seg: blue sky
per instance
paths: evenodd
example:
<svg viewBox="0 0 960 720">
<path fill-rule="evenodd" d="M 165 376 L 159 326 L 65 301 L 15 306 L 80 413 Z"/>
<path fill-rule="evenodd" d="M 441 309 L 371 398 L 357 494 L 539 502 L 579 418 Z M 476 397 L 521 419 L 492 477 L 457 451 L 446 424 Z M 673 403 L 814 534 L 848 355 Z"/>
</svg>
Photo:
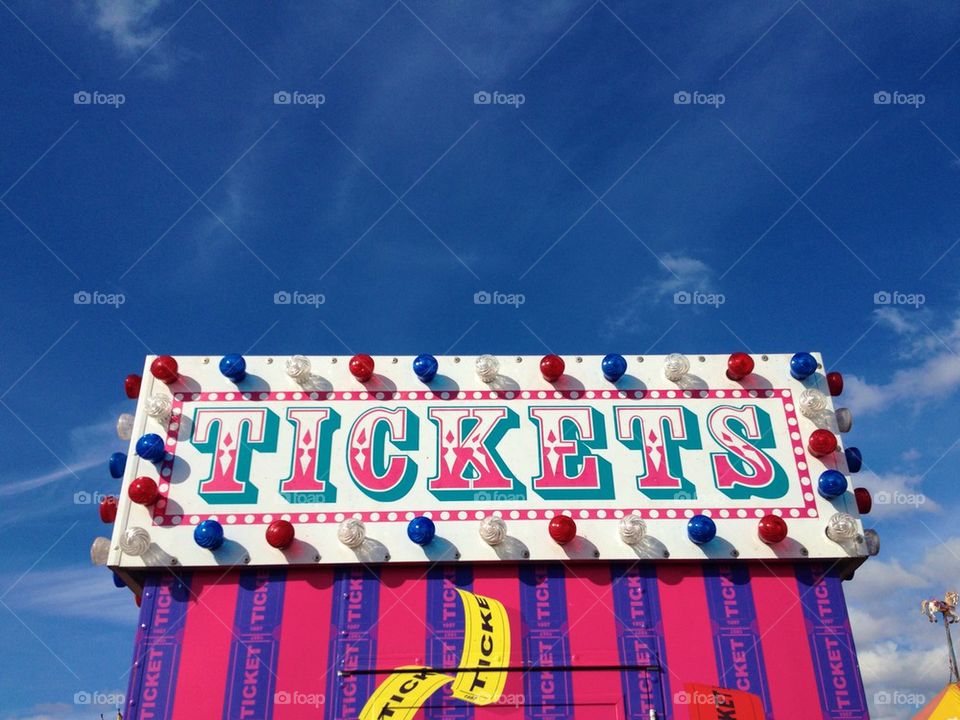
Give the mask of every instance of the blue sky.
<svg viewBox="0 0 960 720">
<path fill-rule="evenodd" d="M 884 547 L 847 588 L 867 692 L 930 695 L 946 681 L 941 632 L 920 618 L 918 601 L 957 586 L 960 560 L 954 468 L 960 455 L 960 287 L 958 86 L 960 9 L 949 4 L 792 2 L 748 3 L 507 2 L 229 3 L 216 0 L 91 0 L 44 4 L 0 0 L 0 243 L 0 434 L 3 553 L 0 557 L 0 636 L 8 662 L 0 680 L 3 718 L 71 720 L 92 715 L 74 693 L 124 691 L 136 614 L 131 599 L 85 558 L 91 539 L 103 531 L 94 506 L 75 503 L 75 493 L 112 492 L 105 457 L 121 447 L 111 425 L 127 409 L 121 379 L 141 367 L 145 353 L 569 353 L 696 353 L 822 351 L 829 366 L 845 373 L 856 426 L 847 440 L 862 448 L 867 465 L 858 482 L 901 502 L 878 506 L 871 517 Z M 520 307 L 473 304 L 474 292 L 522 293 Z M 274 305 L 280 291 L 324 294 L 320 307 Z M 123 294 L 123 305 L 75 305 L 75 292 Z M 722 305 L 675 304 L 678 291 L 722 294 Z M 275 104 L 274 94 L 323 94 L 323 104 Z M 523 104 L 474 103 L 477 92 L 523 95 Z M 910 717 L 913 707 L 877 705 L 875 718 Z M 90 104 L 75 104 L 77 92 L 98 93 Z"/>
</svg>

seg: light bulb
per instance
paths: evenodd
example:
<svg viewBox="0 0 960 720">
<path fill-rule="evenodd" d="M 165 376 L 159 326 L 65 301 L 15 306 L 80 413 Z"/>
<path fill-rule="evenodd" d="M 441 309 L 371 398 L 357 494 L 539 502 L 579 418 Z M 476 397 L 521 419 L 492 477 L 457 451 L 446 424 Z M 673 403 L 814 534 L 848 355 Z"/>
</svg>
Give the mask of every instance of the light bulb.
<svg viewBox="0 0 960 720">
<path fill-rule="evenodd" d="M 674 353 L 669 355 L 665 358 L 663 370 L 664 377 L 671 382 L 679 382 L 689 372 L 690 366 L 689 360 L 683 355 L 678 353 Z"/>
<path fill-rule="evenodd" d="M 162 423 L 168 419 L 171 413 L 171 402 L 169 397 L 165 395 L 156 394 L 149 397 L 145 404 L 145 410 L 148 416 L 157 420 Z"/>
<path fill-rule="evenodd" d="M 841 544 L 856 537 L 858 533 L 857 523 L 854 518 L 850 514 L 843 512 L 838 512 L 831 516 L 826 527 L 826 533 L 829 538 L 834 541 Z"/>
<path fill-rule="evenodd" d="M 866 545 L 869 556 L 875 556 L 879 554 L 880 550 L 880 537 L 876 530 L 872 529 L 864 529 L 864 541 Z"/>
<path fill-rule="evenodd" d="M 151 542 L 151 538 L 148 531 L 141 527 L 129 527 L 121 536 L 119 540 L 119 545 L 122 552 L 128 555 L 135 556 L 142 556 L 150 546 Z"/>
<path fill-rule="evenodd" d="M 309 379 L 311 372 L 311 364 L 309 359 L 303 355 L 294 355 L 287 359 L 285 365 L 286 374 L 297 383 L 304 383 Z"/>
<path fill-rule="evenodd" d="M 790 361 L 790 371 L 791 375 L 794 379 L 802 381 L 817 371 L 818 364 L 814 356 L 806 352 L 801 352 L 793 355 Z"/>
<path fill-rule="evenodd" d="M 491 383 L 498 377 L 500 365 L 498 359 L 492 355 L 486 354 L 479 356 L 476 360 L 475 365 L 476 373 L 480 380 L 485 383 Z"/>
<path fill-rule="evenodd" d="M 489 516 L 480 521 L 479 532 L 481 537 L 488 545 L 495 546 L 500 544 L 507 538 L 507 528 L 506 524 L 500 517 L 494 516 Z"/>
<path fill-rule="evenodd" d="M 224 355 L 219 364 L 220 372 L 227 378 L 236 384 L 240 382 L 246 377 L 246 362 L 242 355 L 234 354 Z"/>
<path fill-rule="evenodd" d="M 201 547 L 212 551 L 218 549 L 223 545 L 224 539 L 224 531 L 222 525 L 217 521 L 210 518 L 199 523 L 194 530 L 194 539 L 197 545 Z"/>
<path fill-rule="evenodd" d="M 122 440 L 126 441 L 131 440 L 134 421 L 134 415 L 127 413 L 123 413 L 117 418 L 116 429 L 118 437 Z"/>
<path fill-rule="evenodd" d="M 424 546 L 428 545 L 434 539 L 436 532 L 435 523 L 428 517 L 422 515 L 414 518 L 409 522 L 407 529 L 408 538 L 413 542 L 419 545 Z"/>
<path fill-rule="evenodd" d="M 808 388 L 801 392 L 798 402 L 801 414 L 808 418 L 815 418 L 827 408 L 827 398 L 823 393 L 814 388 Z"/>
<path fill-rule="evenodd" d="M 620 520 L 618 529 L 621 540 L 628 545 L 634 546 L 640 543 L 644 538 L 646 534 L 646 525 L 643 519 L 637 514 L 630 514 Z"/>
<path fill-rule="evenodd" d="M 687 531 L 689 539 L 697 544 L 704 544 L 711 541 L 716 535 L 716 525 L 713 520 L 709 516 L 702 514 L 697 514 L 690 518 L 687 525 Z"/>
<path fill-rule="evenodd" d="M 108 538 L 100 536 L 95 538 L 90 548 L 90 556 L 92 564 L 96 566 L 102 566 L 107 564 L 111 544 Z"/>
<path fill-rule="evenodd" d="M 853 421 L 852 413 L 849 408 L 842 407 L 837 409 L 835 413 L 837 424 L 839 431 L 844 433 L 848 432 L 852 429 Z"/>
<path fill-rule="evenodd" d="M 355 518 L 349 518 L 341 522 L 338 528 L 337 535 L 339 541 L 349 548 L 356 549 L 360 547 L 364 542 L 366 538 L 366 532 L 364 523 L 360 520 Z"/>
</svg>

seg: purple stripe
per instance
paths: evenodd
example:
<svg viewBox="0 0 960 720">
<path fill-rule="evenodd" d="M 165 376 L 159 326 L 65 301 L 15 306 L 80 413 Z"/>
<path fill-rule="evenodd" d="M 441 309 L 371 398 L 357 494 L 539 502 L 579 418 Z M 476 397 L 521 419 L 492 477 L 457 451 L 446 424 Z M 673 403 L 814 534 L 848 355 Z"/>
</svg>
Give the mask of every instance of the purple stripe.
<svg viewBox="0 0 960 720">
<path fill-rule="evenodd" d="M 858 720 L 868 717 L 867 705 L 859 669 L 840 579 L 818 563 L 797 564 L 796 572 L 809 642 L 819 689 L 823 718 L 830 720 Z"/>
<path fill-rule="evenodd" d="M 525 716 L 527 720 L 565 720 L 574 718 L 572 682 L 569 672 L 553 672 L 548 669 L 553 666 L 567 666 L 571 665 L 565 586 L 565 574 L 562 564 L 524 565 L 520 568 L 520 599 L 521 633 L 524 664 L 532 670 L 524 673 L 524 689 L 526 697 Z M 548 668 L 541 672 L 533 668 Z"/>
<path fill-rule="evenodd" d="M 240 573 L 231 643 L 222 720 L 271 720 L 279 647 L 286 573 L 283 569 L 263 568 L 255 571 L 251 570 Z"/>
<path fill-rule="evenodd" d="M 139 628 L 133 670 L 130 684 L 127 717 L 133 719 L 166 720 L 172 715 L 177 674 L 186 616 L 190 597 L 188 574 L 180 578 L 164 573 L 147 575 L 143 591 L 140 624 L 147 626 Z"/>
<path fill-rule="evenodd" d="M 464 617 L 463 606 L 455 588 L 471 590 L 473 581 L 472 567 L 465 565 L 444 565 L 431 568 L 427 575 L 426 606 L 427 635 L 426 642 L 426 665 L 432 668 L 450 670 L 458 667 L 463 648 L 464 634 Z M 451 685 L 447 684 L 430 698 L 424 708 L 426 720 L 471 720 L 474 716 L 474 705 L 452 697 Z"/>
<path fill-rule="evenodd" d="M 655 567 L 651 565 L 631 565 L 617 564 L 611 567 L 612 586 L 619 658 L 622 665 L 648 665 L 667 666 L 661 608 Z M 627 720 L 649 720 L 651 708 L 655 711 L 658 718 L 669 718 L 665 697 L 670 695 L 669 678 L 661 670 L 621 670 L 620 675 L 625 702 Z"/>
<path fill-rule="evenodd" d="M 378 677 L 371 674 L 345 676 L 340 674 L 344 670 L 374 669 L 376 657 L 377 623 L 379 619 L 379 602 L 380 584 L 378 572 L 363 566 L 338 567 L 334 575 L 328 673 L 325 720 L 356 720 L 364 704 L 376 687 Z"/>
<path fill-rule="evenodd" d="M 704 565 L 704 575 L 718 671 L 721 686 L 753 693 L 761 698 L 768 720 L 775 720 L 771 706 L 756 612 L 750 581 L 749 566 L 742 564 L 724 564 L 710 563 Z"/>
</svg>

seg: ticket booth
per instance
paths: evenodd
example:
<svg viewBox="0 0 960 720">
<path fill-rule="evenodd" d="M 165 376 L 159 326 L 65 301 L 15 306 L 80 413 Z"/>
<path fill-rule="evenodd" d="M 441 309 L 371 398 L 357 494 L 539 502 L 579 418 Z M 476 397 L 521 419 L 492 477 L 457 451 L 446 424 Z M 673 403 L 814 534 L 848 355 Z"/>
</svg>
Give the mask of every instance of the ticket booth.
<svg viewBox="0 0 960 720">
<path fill-rule="evenodd" d="M 864 529 L 859 515 L 869 511 L 869 492 L 851 486 L 861 455 L 841 441 L 850 415 L 832 405 L 843 380 L 824 373 L 820 357 L 810 354 L 749 356 L 733 356 L 431 357 L 148 357 L 141 381 L 127 383 L 138 403 L 130 426 L 130 445 L 110 538 L 97 539 L 93 551 L 136 593 L 141 604 L 125 718 L 326 719 L 598 720 L 868 718 L 842 584 L 877 547 L 876 535 Z"/>
</svg>

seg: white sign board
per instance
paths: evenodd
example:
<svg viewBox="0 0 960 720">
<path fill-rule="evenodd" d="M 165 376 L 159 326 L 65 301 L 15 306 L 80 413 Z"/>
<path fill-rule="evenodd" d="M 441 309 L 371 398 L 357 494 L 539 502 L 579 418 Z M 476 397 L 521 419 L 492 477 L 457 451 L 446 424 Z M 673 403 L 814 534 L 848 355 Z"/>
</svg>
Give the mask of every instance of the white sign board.
<svg viewBox="0 0 960 720">
<path fill-rule="evenodd" d="M 219 357 L 178 357 L 180 378 L 168 386 L 150 375 L 147 357 L 109 564 L 133 569 L 148 564 L 204 565 L 554 559 L 828 558 L 867 555 L 859 538 L 844 547 L 825 536 L 827 521 L 836 512 L 857 513 L 852 490 L 829 501 L 816 492 L 819 475 L 828 468 L 848 473 L 842 449 L 818 459 L 806 451 L 807 438 L 819 426 L 799 413 L 796 400 L 807 386 L 829 395 L 822 370 L 801 382 L 789 375 L 789 355 L 756 356 L 756 371 L 737 382 L 726 377 L 727 356 L 691 356 L 691 370 L 677 383 L 663 377 L 664 356 L 627 356 L 627 373 L 614 383 L 603 377 L 600 356 L 565 357 L 566 373 L 553 383 L 541 377 L 539 357 L 500 357 L 500 374 L 488 384 L 475 374 L 475 357 L 438 357 L 439 373 L 429 384 L 420 381 L 411 368 L 413 357 L 375 356 L 375 375 L 364 384 L 349 374 L 349 357 L 310 357 L 311 378 L 300 384 L 285 373 L 285 357 L 246 357 L 247 377 L 235 384 L 219 373 Z M 149 531 L 154 552 L 135 557 L 119 551 L 119 537 L 130 526 Z M 783 517 L 790 531 L 785 541 L 768 546 L 757 537 L 758 519 L 770 513 Z M 208 518 L 220 522 L 227 542 L 214 552 L 195 544 L 194 527 Z M 701 546 L 688 539 L 686 522 L 695 514 L 708 514 L 717 525 L 717 538 Z M 130 502 L 126 488 L 141 475 L 157 481 L 161 497 L 149 507 Z M 281 518 L 294 524 L 297 540 L 283 551 L 265 542 L 266 526 Z M 632 513 L 644 518 L 648 536 L 640 546 L 625 544 L 618 532 L 621 518 Z M 368 541 L 354 551 L 337 540 L 338 526 L 349 517 L 364 522 Z M 487 545 L 477 532 L 482 518 L 499 515 L 507 523 L 508 539 L 498 546 Z M 151 432 L 165 439 L 167 456 L 156 464 L 136 456 L 136 441 Z M 407 522 L 421 514 L 434 520 L 437 537 L 424 547 L 407 538 Z M 551 517 L 567 514 L 577 523 L 577 538 L 561 547 L 547 533 Z M 155 394 L 169 397 L 172 411 L 168 419 L 147 416 L 145 401 Z M 816 421 L 837 433 L 830 408 Z"/>
</svg>

